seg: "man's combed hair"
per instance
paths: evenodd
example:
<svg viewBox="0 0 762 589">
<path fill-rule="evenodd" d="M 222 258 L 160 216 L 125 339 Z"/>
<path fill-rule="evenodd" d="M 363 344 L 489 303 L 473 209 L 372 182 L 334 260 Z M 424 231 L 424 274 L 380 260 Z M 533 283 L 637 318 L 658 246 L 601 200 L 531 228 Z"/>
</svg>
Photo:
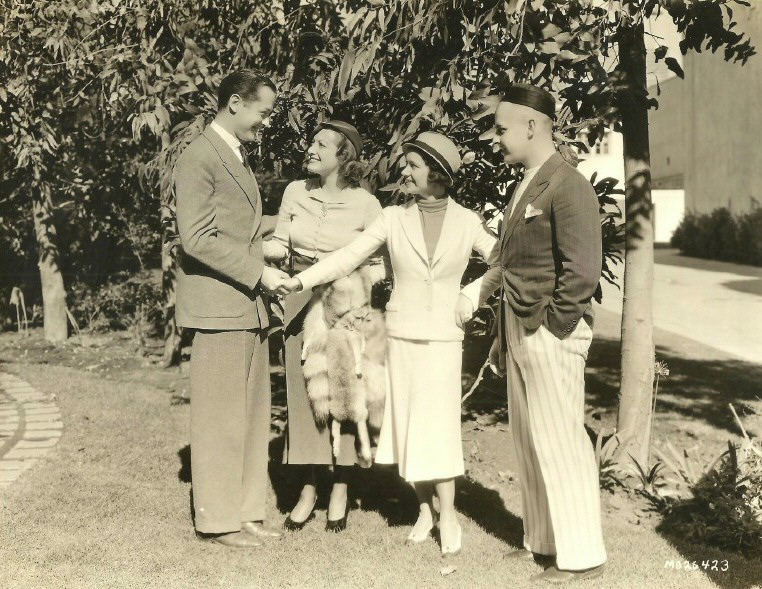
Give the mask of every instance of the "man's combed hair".
<svg viewBox="0 0 762 589">
<path fill-rule="evenodd" d="M 273 92 L 277 91 L 274 83 L 269 77 L 258 71 L 253 69 L 242 69 L 227 75 L 220 84 L 218 91 L 218 110 L 227 106 L 232 95 L 237 94 L 245 100 L 255 100 L 261 88 L 266 87 L 270 88 Z"/>
</svg>

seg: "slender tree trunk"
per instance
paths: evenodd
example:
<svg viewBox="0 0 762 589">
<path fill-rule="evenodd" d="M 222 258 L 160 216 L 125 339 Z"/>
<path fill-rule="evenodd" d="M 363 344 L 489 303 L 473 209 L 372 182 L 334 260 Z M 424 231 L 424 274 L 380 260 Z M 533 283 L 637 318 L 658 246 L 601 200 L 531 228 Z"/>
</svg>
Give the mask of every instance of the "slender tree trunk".
<svg viewBox="0 0 762 589">
<path fill-rule="evenodd" d="M 624 286 L 624 299 L 621 330 L 621 384 L 618 417 L 618 431 L 625 450 L 643 464 L 647 461 L 651 415 L 652 384 L 654 376 L 653 309 L 653 232 L 648 121 L 646 98 L 646 55 L 643 25 L 621 33 L 619 44 L 620 63 L 630 85 L 620 96 L 624 145 L 626 232 Z"/>
<path fill-rule="evenodd" d="M 65 341 L 68 337 L 68 326 L 66 296 L 63 279 L 59 265 L 59 251 L 57 246 L 56 231 L 53 219 L 53 212 L 52 200 L 49 186 L 42 184 L 40 198 L 33 198 L 33 217 L 39 257 L 38 261 L 43 299 L 44 327 L 44 335 L 47 340 L 53 342 Z"/>
</svg>

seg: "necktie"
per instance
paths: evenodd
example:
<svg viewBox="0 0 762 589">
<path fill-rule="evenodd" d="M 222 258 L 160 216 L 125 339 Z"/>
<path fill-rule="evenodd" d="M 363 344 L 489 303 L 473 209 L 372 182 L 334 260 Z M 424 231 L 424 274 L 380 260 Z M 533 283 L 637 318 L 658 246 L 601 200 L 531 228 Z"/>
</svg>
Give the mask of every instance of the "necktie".
<svg viewBox="0 0 762 589">
<path fill-rule="evenodd" d="M 243 144 L 239 144 L 239 148 L 242 158 L 242 162 L 245 168 L 250 171 L 250 168 L 248 160 L 248 154 Z"/>
</svg>

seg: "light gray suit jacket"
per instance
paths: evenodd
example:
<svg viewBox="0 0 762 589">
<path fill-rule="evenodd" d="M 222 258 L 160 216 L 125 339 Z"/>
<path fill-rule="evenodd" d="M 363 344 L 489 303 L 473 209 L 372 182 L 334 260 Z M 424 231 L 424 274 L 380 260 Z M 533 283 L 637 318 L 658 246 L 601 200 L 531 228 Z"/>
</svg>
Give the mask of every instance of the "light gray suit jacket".
<svg viewBox="0 0 762 589">
<path fill-rule="evenodd" d="M 260 281 L 264 265 L 262 249 L 262 206 L 257 182 L 252 172 L 242 164 L 230 146 L 212 129 L 207 127 L 181 154 L 174 169 L 177 220 L 182 249 L 177 277 L 176 316 L 178 325 L 191 328 L 218 330 L 234 330 L 263 328 L 268 326 L 268 315 L 261 297 Z"/>
</svg>

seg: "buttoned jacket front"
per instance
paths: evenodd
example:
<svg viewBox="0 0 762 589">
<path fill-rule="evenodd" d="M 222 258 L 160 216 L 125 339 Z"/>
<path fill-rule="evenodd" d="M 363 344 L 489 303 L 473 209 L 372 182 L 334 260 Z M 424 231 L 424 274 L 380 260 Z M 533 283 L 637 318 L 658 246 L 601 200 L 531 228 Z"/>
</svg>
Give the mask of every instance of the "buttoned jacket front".
<svg viewBox="0 0 762 589">
<path fill-rule="evenodd" d="M 419 211 L 414 201 L 403 205 L 387 207 L 371 225 L 351 243 L 298 275 L 305 289 L 345 276 L 385 243 L 389 251 L 394 283 L 391 297 L 386 307 L 386 320 L 387 332 L 390 336 L 408 339 L 436 341 L 458 341 L 463 339 L 463 330 L 455 322 L 455 308 L 460 290 L 460 282 L 474 249 L 486 260 L 496 240 L 479 215 L 449 199 L 440 235 L 434 254 L 430 261 L 426 249 Z"/>
</svg>

